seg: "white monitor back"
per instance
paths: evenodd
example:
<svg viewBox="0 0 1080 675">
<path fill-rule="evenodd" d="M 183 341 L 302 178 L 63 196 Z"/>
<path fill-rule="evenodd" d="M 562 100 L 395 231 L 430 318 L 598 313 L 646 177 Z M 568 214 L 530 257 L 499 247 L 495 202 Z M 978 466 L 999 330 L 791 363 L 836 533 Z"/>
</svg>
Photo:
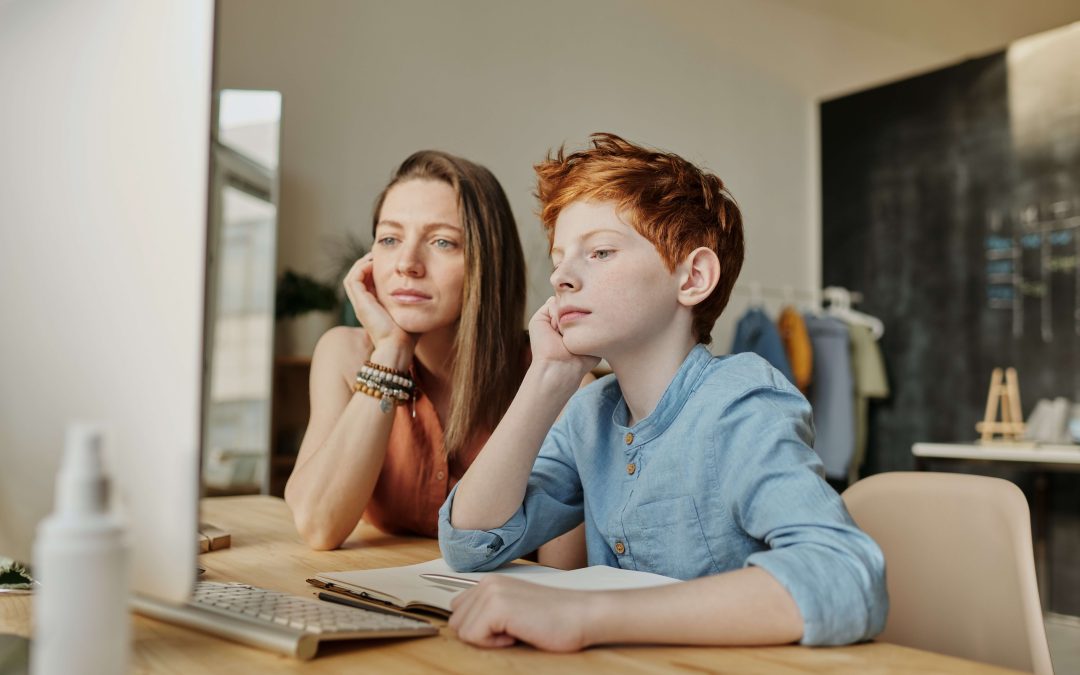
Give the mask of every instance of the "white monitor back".
<svg viewBox="0 0 1080 675">
<path fill-rule="evenodd" d="M 199 427 L 213 25 L 213 0 L 0 0 L 0 267 L 0 553 L 28 561 L 35 524 L 50 511 L 66 422 L 74 420 L 102 421 L 111 429 L 111 468 L 118 473 L 119 500 L 132 534 L 134 590 L 176 602 L 188 597 L 195 574 L 199 449 Z"/>
</svg>

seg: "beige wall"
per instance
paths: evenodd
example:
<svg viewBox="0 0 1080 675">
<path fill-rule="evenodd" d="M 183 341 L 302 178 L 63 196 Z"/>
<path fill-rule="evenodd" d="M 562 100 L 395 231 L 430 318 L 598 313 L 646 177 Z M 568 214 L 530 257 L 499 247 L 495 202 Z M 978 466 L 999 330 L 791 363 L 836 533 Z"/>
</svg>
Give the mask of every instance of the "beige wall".
<svg viewBox="0 0 1080 675">
<path fill-rule="evenodd" d="M 524 2 L 413 0 L 392 3 L 345 0 L 220 0 L 216 75 L 218 88 L 269 88 L 283 91 L 280 265 L 319 275 L 329 270 L 328 248 L 350 228 L 368 237 L 371 202 L 395 165 L 413 150 L 435 146 L 486 164 L 503 181 L 518 219 L 530 268 L 528 305 L 534 309 L 549 293 L 545 241 L 533 212 L 531 164 L 560 143 L 580 144 L 591 131 L 607 130 L 679 153 L 718 172 L 744 209 L 749 250 L 742 280 L 806 290 L 820 286 L 817 124 L 818 98 L 935 66 L 977 51 L 1003 47 L 1010 28 L 991 21 L 988 31 L 957 30 L 951 44 L 939 18 L 964 27 L 985 8 L 1002 13 L 1027 8 L 1011 30 L 1048 28 L 1063 12 L 1059 2 L 1019 3 L 956 1 L 967 11 L 943 10 L 921 1 L 881 22 L 859 2 L 783 0 L 688 0 L 666 3 L 635 0 Z M 717 352 L 725 350 L 746 296 L 738 296 L 715 332 Z"/>
<path fill-rule="evenodd" d="M 505 185 L 518 220 L 529 263 L 529 307 L 535 309 L 550 292 L 545 239 L 534 213 L 532 164 L 560 142 L 579 144 L 593 131 L 608 130 L 682 154 L 717 171 L 743 206 L 749 230 L 749 255 L 745 274 L 769 283 L 811 288 L 817 281 L 812 101 L 751 63 L 717 54 L 717 41 L 689 35 L 655 6 L 635 2 L 529 3 L 415 1 L 383 3 L 226 0 L 219 6 L 217 87 L 280 89 L 283 93 L 280 265 L 322 274 L 329 263 L 325 248 L 350 227 L 368 236 L 371 203 L 397 163 L 414 150 L 430 146 L 458 153 L 489 166 Z"/>
</svg>

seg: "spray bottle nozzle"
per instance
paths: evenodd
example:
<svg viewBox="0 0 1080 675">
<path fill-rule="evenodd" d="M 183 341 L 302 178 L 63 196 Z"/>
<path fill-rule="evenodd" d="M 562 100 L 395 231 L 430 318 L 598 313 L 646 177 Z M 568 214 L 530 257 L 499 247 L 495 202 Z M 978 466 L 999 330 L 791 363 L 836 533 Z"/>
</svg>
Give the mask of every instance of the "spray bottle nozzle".
<svg viewBox="0 0 1080 675">
<path fill-rule="evenodd" d="M 90 424 L 76 423 L 67 426 L 64 457 L 57 479 L 56 492 L 56 509 L 58 513 L 104 513 L 108 507 L 108 480 L 105 474 L 102 456 L 104 441 L 104 431 L 102 427 Z"/>
</svg>

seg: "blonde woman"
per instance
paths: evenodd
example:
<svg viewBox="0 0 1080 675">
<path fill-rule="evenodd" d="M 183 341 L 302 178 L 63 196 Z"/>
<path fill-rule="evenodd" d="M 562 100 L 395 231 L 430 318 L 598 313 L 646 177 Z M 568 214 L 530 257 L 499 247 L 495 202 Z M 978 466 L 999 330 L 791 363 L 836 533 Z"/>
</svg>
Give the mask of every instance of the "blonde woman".
<svg viewBox="0 0 1080 675">
<path fill-rule="evenodd" d="M 438 509 L 479 452 L 516 393 L 529 362 L 529 348 L 524 326 L 525 266 L 514 217 L 500 184 L 487 168 L 443 152 L 422 150 L 405 160 L 375 203 L 373 250 L 355 263 L 343 285 L 363 328 L 337 327 L 322 337 L 314 352 L 311 375 L 311 417 L 284 495 L 301 536 L 315 550 L 340 547 L 362 517 L 385 532 L 437 537 Z M 585 565 L 582 528 L 540 548 L 540 561 L 560 568 Z"/>
</svg>

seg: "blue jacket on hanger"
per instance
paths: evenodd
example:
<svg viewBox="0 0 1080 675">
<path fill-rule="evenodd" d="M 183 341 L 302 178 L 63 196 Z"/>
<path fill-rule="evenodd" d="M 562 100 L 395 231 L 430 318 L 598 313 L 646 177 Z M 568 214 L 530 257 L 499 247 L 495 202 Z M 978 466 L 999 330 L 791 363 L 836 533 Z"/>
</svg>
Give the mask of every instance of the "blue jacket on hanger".
<svg viewBox="0 0 1080 675">
<path fill-rule="evenodd" d="M 765 359 L 791 382 L 795 381 L 793 373 L 781 340 L 780 334 L 775 324 L 761 308 L 753 307 L 746 312 L 737 324 L 735 336 L 730 353 L 754 352 Z"/>
</svg>

